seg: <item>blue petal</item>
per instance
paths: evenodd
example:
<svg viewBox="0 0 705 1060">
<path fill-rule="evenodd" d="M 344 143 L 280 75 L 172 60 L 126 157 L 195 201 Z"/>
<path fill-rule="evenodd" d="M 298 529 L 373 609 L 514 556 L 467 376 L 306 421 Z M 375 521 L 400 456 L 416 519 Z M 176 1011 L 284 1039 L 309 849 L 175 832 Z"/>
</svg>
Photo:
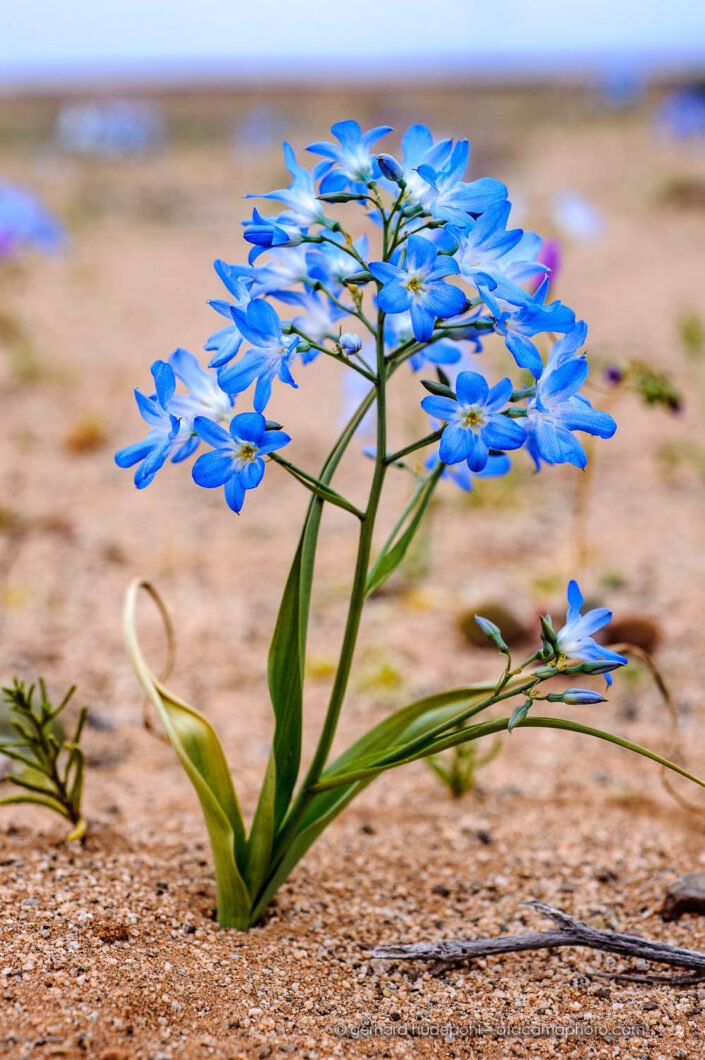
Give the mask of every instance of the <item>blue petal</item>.
<svg viewBox="0 0 705 1060">
<path fill-rule="evenodd" d="M 487 398 L 489 389 L 487 382 L 481 374 L 475 372 L 465 371 L 458 374 L 456 382 L 456 391 L 459 401 L 465 405 L 484 404 Z"/>
<path fill-rule="evenodd" d="M 489 448 L 501 450 L 512 450 L 522 447 L 526 440 L 526 433 L 519 423 L 500 414 L 492 417 L 482 429 L 481 434 L 484 441 Z"/>
<path fill-rule="evenodd" d="M 232 454 L 220 450 L 202 454 L 195 462 L 192 469 L 192 476 L 197 485 L 206 488 L 215 488 L 224 485 L 229 476 L 233 475 L 233 467 Z"/>
<path fill-rule="evenodd" d="M 245 496 L 245 491 L 238 478 L 237 474 L 233 474 L 225 481 L 225 498 L 228 505 L 234 512 L 239 513 L 244 502 Z"/>
<path fill-rule="evenodd" d="M 257 457 L 255 460 L 247 464 L 240 470 L 239 475 L 241 485 L 246 489 L 256 488 L 260 483 L 264 474 L 265 466 L 264 461 Z"/>
<path fill-rule="evenodd" d="M 288 444 L 291 440 L 290 436 L 285 432 L 280 430 L 270 430 L 265 432 L 264 438 L 259 445 L 259 455 L 265 455 L 279 449 Z"/>
<path fill-rule="evenodd" d="M 233 439 L 250 442 L 258 446 L 263 439 L 266 428 L 266 422 L 264 416 L 256 412 L 241 413 L 232 418 L 230 425 L 230 433 Z"/>
<path fill-rule="evenodd" d="M 380 291 L 378 295 L 378 304 L 380 309 L 386 313 L 394 314 L 406 311 L 412 303 L 412 294 L 399 281 L 395 280 L 386 284 Z"/>
<path fill-rule="evenodd" d="M 420 342 L 424 342 L 429 340 L 433 332 L 435 320 L 433 314 L 427 311 L 424 306 L 416 302 L 412 301 L 410 308 L 410 313 L 414 337 Z"/>
<path fill-rule="evenodd" d="M 456 424 L 448 424 L 441 437 L 439 451 L 441 461 L 447 464 L 454 464 L 466 459 L 473 448 L 473 434 L 468 428 L 463 428 Z"/>
<path fill-rule="evenodd" d="M 467 303 L 467 297 L 459 288 L 442 282 L 431 285 L 424 299 L 424 307 L 429 309 L 436 317 L 447 318 L 455 316 L 462 313 Z"/>
<path fill-rule="evenodd" d="M 476 473 L 481 471 L 486 467 L 489 457 L 489 450 L 487 445 L 480 435 L 468 430 L 470 441 L 469 451 L 467 457 L 467 463 L 470 470 Z"/>
<path fill-rule="evenodd" d="M 214 448 L 232 450 L 232 439 L 226 430 L 208 417 L 202 416 L 196 416 L 193 423 L 193 427 L 199 437 Z"/>
<path fill-rule="evenodd" d="M 451 398 L 433 395 L 430 395 L 421 401 L 421 407 L 430 415 L 442 421 L 449 421 L 458 413 L 458 403 Z"/>
</svg>

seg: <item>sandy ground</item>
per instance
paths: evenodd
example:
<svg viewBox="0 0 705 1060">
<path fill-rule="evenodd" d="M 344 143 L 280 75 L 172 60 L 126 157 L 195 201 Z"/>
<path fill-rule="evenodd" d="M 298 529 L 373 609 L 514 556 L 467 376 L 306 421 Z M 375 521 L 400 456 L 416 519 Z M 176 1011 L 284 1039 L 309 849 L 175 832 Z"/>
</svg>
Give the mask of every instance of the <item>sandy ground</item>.
<svg viewBox="0 0 705 1060">
<path fill-rule="evenodd" d="M 88 841 L 68 850 L 59 824 L 27 808 L 5 808 L 0 823 L 0 1045 L 8 1056 L 184 1057 L 199 1056 L 490 1056 L 699 1057 L 705 1049 L 705 990 L 637 986 L 586 977 L 586 971 L 618 968 L 610 958 L 579 951 L 506 957 L 435 977 L 424 967 L 369 961 L 374 943 L 515 932 L 542 922 L 522 901 L 542 898 L 594 923 L 703 948 L 705 924 L 694 916 L 666 926 L 656 912 L 668 885 L 681 873 L 705 866 L 702 815 L 681 809 L 663 789 L 658 769 L 607 746 L 557 732 L 518 731 L 479 777 L 477 791 L 454 802 L 421 763 L 379 780 L 326 833 L 281 891 L 265 923 L 247 936 L 219 931 L 213 921 L 214 891 L 208 848 L 196 801 L 170 748 L 141 729 L 142 701 L 120 640 L 120 600 L 131 577 L 145 574 L 157 583 L 175 618 L 179 653 L 171 686 L 214 719 L 230 758 L 244 809 L 252 812 L 272 732 L 264 675 L 267 644 L 306 498 L 274 467 L 239 521 L 176 467 L 141 495 L 112 463 L 112 451 L 140 435 L 130 387 L 148 385 L 148 363 L 181 344 L 197 351 L 217 323 L 205 302 L 219 293 L 211 259 L 240 257 L 244 191 L 281 185 L 280 163 L 269 150 L 232 152 L 212 141 L 213 132 L 253 100 L 180 101 L 181 137 L 168 153 L 140 164 L 76 163 L 36 149 L 16 131 L 39 128 L 48 111 L 25 107 L 6 117 L 3 175 L 40 186 L 72 227 L 71 247 L 61 260 L 26 262 L 3 279 L 2 306 L 32 336 L 33 377 L 3 354 L 2 539 L 3 602 L 0 676 L 44 674 L 55 692 L 75 680 L 94 720 L 86 732 Z M 681 417 L 645 409 L 628 394 L 615 406 L 619 435 L 597 451 L 588 526 L 590 553 L 583 587 L 620 613 L 656 617 L 662 634 L 659 662 L 673 688 L 689 767 L 703 774 L 705 643 L 701 619 L 703 474 L 705 367 L 686 359 L 676 339 L 682 312 L 702 311 L 704 213 L 665 202 L 664 192 L 675 179 L 705 180 L 705 155 L 655 142 L 644 112 L 595 115 L 576 96 L 456 93 L 409 97 L 288 99 L 297 145 L 321 137 L 331 120 L 353 113 L 365 121 L 425 119 L 473 138 L 477 174 L 490 171 L 509 182 L 526 223 L 548 233 L 553 194 L 576 187 L 604 212 L 605 234 L 596 243 L 567 242 L 558 293 L 589 321 L 594 359 L 639 357 L 672 372 L 688 396 Z M 573 500 L 576 474 L 562 469 L 534 478 L 526 468 L 507 486 L 492 483 L 472 502 L 447 489 L 436 506 L 416 582 L 371 601 L 340 737 L 341 746 L 411 696 L 496 673 L 494 655 L 467 647 L 457 631 L 458 615 L 488 599 L 505 601 L 527 622 L 547 607 L 562 612 L 562 586 L 576 570 Z M 312 671 L 307 684 L 307 748 L 324 709 L 339 633 L 354 533 L 347 515 L 335 510 L 325 522 L 311 636 Z M 338 366 L 318 363 L 301 373 L 299 392 L 278 391 L 270 408 L 292 432 L 291 458 L 315 470 L 343 411 Z M 622 677 L 610 704 L 579 715 L 660 750 L 670 746 L 669 720 L 645 673 Z M 417 428 L 418 383 L 401 380 L 394 430 L 403 445 Z M 369 467 L 354 453 L 341 469 L 340 484 L 360 498 Z M 548 1027 L 539 1043 L 505 1036 L 523 1025 Z M 145 614 L 145 640 L 154 658 L 161 651 L 158 631 Z M 405 481 L 391 487 L 387 522 L 405 499 Z M 408 1041 L 411 1026 L 445 1037 Z M 682 453 L 689 442 L 691 458 L 665 461 L 663 452 Z M 698 795 L 679 783 L 678 790 L 702 808 Z"/>
</svg>

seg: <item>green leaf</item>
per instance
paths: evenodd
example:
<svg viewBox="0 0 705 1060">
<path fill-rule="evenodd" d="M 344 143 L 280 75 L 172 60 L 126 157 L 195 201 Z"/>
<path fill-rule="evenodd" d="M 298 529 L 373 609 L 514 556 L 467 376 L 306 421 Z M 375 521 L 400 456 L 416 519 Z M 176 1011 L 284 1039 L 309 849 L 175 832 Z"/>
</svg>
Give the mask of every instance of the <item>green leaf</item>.
<svg viewBox="0 0 705 1060">
<path fill-rule="evenodd" d="M 388 579 L 404 558 L 413 539 L 430 501 L 442 469 L 441 466 L 429 477 L 423 489 L 418 493 L 413 515 L 404 531 L 392 541 L 385 544 L 369 571 L 366 587 L 366 595 L 370 594 L 376 590 Z"/>
<path fill-rule="evenodd" d="M 48 795 L 32 794 L 27 793 L 7 796 L 0 798 L 0 805 L 23 804 L 35 804 L 51 810 L 57 813 L 63 817 L 68 817 L 68 813 L 62 804 Z"/>
<path fill-rule="evenodd" d="M 287 810 L 299 771 L 301 752 L 301 738 L 303 715 L 303 692 L 305 644 L 308 609 L 302 607 L 302 570 L 309 518 L 307 517 L 282 598 L 268 657 L 268 683 L 275 720 L 275 730 L 273 742 L 273 756 L 275 768 L 274 828 L 278 826 Z"/>
<path fill-rule="evenodd" d="M 270 755 L 257 806 L 249 835 L 245 875 L 250 893 L 256 896 L 266 876 L 270 862 L 274 837 L 276 785 L 276 763 L 273 753 Z"/>
<path fill-rule="evenodd" d="M 143 588 L 152 598 L 167 622 L 165 607 L 155 589 L 148 582 L 134 581 L 126 594 L 124 613 L 124 632 L 128 652 L 137 676 L 145 692 L 159 715 L 167 735 L 198 796 L 204 815 L 214 857 L 219 918 L 222 926 L 233 926 L 244 930 L 249 924 L 250 897 L 239 867 L 244 866 L 246 858 L 245 829 L 229 769 L 220 743 L 214 729 L 204 716 L 168 691 L 153 674 L 145 662 L 139 644 L 136 627 L 136 604 L 139 592 Z"/>
<path fill-rule="evenodd" d="M 466 742 L 507 730 L 511 718 L 504 717 L 468 727 L 452 734 L 440 737 L 407 757 L 388 760 L 346 773 L 322 778 L 319 791 L 331 791 L 335 788 L 371 780 L 384 771 L 420 759 Z M 665 758 L 637 744 L 608 732 L 565 719 L 544 717 L 528 717 L 517 723 L 516 728 L 533 727 L 562 729 L 594 737 L 631 751 L 649 759 L 705 788 L 705 781 Z"/>
<path fill-rule="evenodd" d="M 275 716 L 273 751 L 276 768 L 276 788 L 274 810 L 275 833 L 285 817 L 297 779 L 300 765 L 306 642 L 315 553 L 323 508 L 323 498 L 315 495 L 310 502 L 301 536 L 284 591 L 270 649 L 268 663 L 268 680 L 271 700 Z M 328 456 L 317 481 L 327 486 L 356 430 L 376 396 L 373 388 L 363 399 Z"/>
</svg>

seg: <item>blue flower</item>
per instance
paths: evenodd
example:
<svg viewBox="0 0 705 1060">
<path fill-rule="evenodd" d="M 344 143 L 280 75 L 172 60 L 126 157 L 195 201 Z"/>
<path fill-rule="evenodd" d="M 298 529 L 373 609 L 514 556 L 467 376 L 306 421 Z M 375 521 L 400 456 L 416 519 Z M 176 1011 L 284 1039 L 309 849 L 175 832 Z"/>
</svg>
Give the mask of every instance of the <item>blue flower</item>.
<svg viewBox="0 0 705 1060">
<path fill-rule="evenodd" d="M 542 244 L 540 238 L 536 234 L 519 229 L 507 230 L 506 226 L 511 209 L 510 201 L 505 200 L 493 204 L 481 215 L 463 230 L 446 230 L 448 234 L 455 236 L 458 246 L 455 257 L 458 262 L 461 275 L 476 286 L 480 285 L 493 290 L 503 281 L 519 284 L 547 271 L 545 265 L 537 261 Z"/>
<path fill-rule="evenodd" d="M 169 358 L 169 364 L 178 380 L 182 382 L 188 390 L 187 394 L 174 394 L 168 402 L 168 411 L 190 426 L 197 415 L 204 415 L 217 419 L 223 419 L 228 417 L 233 404 L 232 396 L 224 392 L 217 381 L 217 373 L 203 369 L 196 357 L 187 350 L 179 348 Z"/>
<path fill-rule="evenodd" d="M 584 448 L 571 432 L 578 431 L 604 438 L 611 438 L 616 430 L 616 423 L 610 414 L 594 409 L 586 398 L 577 393 L 588 375 L 589 367 L 586 357 L 572 357 L 569 352 L 574 342 L 584 338 L 584 325 L 578 324 L 575 338 L 568 336 L 555 345 L 548 365 L 536 387 L 536 394 L 527 407 L 528 449 L 538 469 L 541 459 L 549 464 L 569 463 L 583 469 L 587 463 L 587 455 Z M 556 354 L 556 346 L 562 347 Z"/>
<path fill-rule="evenodd" d="M 609 623 L 612 617 L 612 611 L 606 608 L 599 608 L 588 611 L 585 615 L 580 614 L 584 599 L 576 581 L 572 579 L 568 586 L 567 594 L 568 608 L 565 625 L 556 634 L 560 655 L 567 660 L 590 662 L 605 661 L 617 665 L 626 665 L 628 661 L 624 656 L 596 643 L 592 635 Z M 606 672 L 605 676 L 608 686 L 612 683 L 612 675 Z"/>
<path fill-rule="evenodd" d="M 517 422 L 502 414 L 513 391 L 511 380 L 505 378 L 490 389 L 484 377 L 474 372 L 460 372 L 456 382 L 456 399 L 432 395 L 422 399 L 421 406 L 426 412 L 447 424 L 442 434 L 439 451 L 440 459 L 447 464 L 455 464 L 465 460 L 471 472 L 481 472 L 487 465 L 491 450 L 511 450 L 520 448 L 526 441 L 525 431 Z"/>
<path fill-rule="evenodd" d="M 232 308 L 246 309 L 253 295 L 251 289 L 255 270 L 249 267 L 232 265 L 219 259 L 214 262 L 215 271 L 234 299 L 234 303 L 221 299 L 211 299 L 209 305 L 230 322 L 211 335 L 204 345 L 205 350 L 213 354 L 209 363 L 210 367 L 220 367 L 230 361 L 238 352 L 243 340 L 242 335 L 233 321 Z"/>
<path fill-rule="evenodd" d="M 504 454 L 490 455 L 486 466 L 481 472 L 472 473 L 466 462 L 453 465 L 445 466 L 441 474 L 441 478 L 450 480 L 464 492 L 473 491 L 474 478 L 486 478 L 501 477 L 508 473 L 511 467 L 511 460 Z M 439 453 L 433 453 L 425 463 L 425 468 L 430 471 L 434 470 L 440 462 L 440 457 Z"/>
<path fill-rule="evenodd" d="M 289 302 L 298 306 L 304 311 L 292 319 L 292 323 L 309 338 L 320 344 L 327 338 L 336 338 L 339 330 L 336 325 L 339 320 L 347 315 L 346 311 L 337 306 L 328 298 L 317 292 L 292 292 Z M 317 357 L 319 351 L 314 348 L 302 353 L 302 359 L 304 363 L 308 363 Z"/>
<path fill-rule="evenodd" d="M 281 223 L 304 229 L 315 223 L 322 224 L 325 220 L 322 203 L 318 198 L 314 183 L 314 175 L 297 162 L 294 151 L 289 144 L 285 142 L 283 148 L 286 166 L 294 179 L 288 188 L 275 190 L 266 194 L 248 194 L 246 198 L 258 198 L 279 201 L 288 208 L 277 220 Z"/>
<path fill-rule="evenodd" d="M 48 252 L 56 250 L 64 240 L 63 231 L 60 225 L 35 196 L 23 188 L 8 184 L 0 184 L 0 259 L 10 257 L 26 248 L 33 248 Z"/>
<path fill-rule="evenodd" d="M 289 443 L 291 437 L 282 430 L 267 430 L 265 418 L 260 414 L 255 412 L 238 414 L 232 420 L 228 431 L 206 417 L 197 417 L 194 422 L 194 428 L 200 438 L 214 449 L 200 456 L 193 466 L 192 473 L 194 481 L 199 485 L 206 488 L 224 487 L 226 503 L 234 511 L 239 513 L 243 505 L 246 491 L 257 487 L 262 480 L 265 468 L 263 457 Z"/>
<path fill-rule="evenodd" d="M 657 113 L 657 121 L 669 134 L 677 139 L 700 139 L 705 138 L 705 90 L 699 85 L 690 85 L 669 94 Z"/>
<path fill-rule="evenodd" d="M 567 333 L 575 326 L 575 313 L 561 302 L 555 301 L 547 305 L 544 304 L 549 288 L 549 279 L 547 275 L 533 295 L 512 284 L 501 284 L 492 292 L 480 282 L 478 289 L 482 297 L 495 316 L 495 330 L 505 337 L 505 344 L 519 366 L 527 369 L 538 379 L 543 370 L 543 361 L 536 345 L 532 340 L 534 336 L 543 332 Z"/>
<path fill-rule="evenodd" d="M 427 163 L 417 166 L 417 173 L 428 186 L 421 194 L 420 204 L 435 218 L 449 222 L 461 228 L 468 224 L 472 216 L 481 214 L 491 206 L 507 198 L 507 188 L 503 183 L 492 178 L 481 178 L 468 184 L 462 180 L 469 160 L 470 146 L 466 139 L 455 144 L 449 157 L 441 169 Z"/>
<path fill-rule="evenodd" d="M 439 258 L 438 248 L 429 240 L 414 234 L 408 238 L 405 262 L 403 267 L 384 262 L 372 262 L 369 266 L 370 272 L 382 285 L 378 295 L 378 305 L 383 312 L 392 314 L 410 311 L 414 336 L 419 341 L 427 341 L 431 337 L 436 319 L 453 317 L 462 312 L 468 302 L 462 291 L 444 282 L 444 278 L 458 272 L 458 264 L 445 254 Z"/>
<path fill-rule="evenodd" d="M 332 125 L 331 131 L 340 144 L 322 141 L 311 144 L 306 149 L 329 160 L 316 167 L 316 175 L 322 178 L 320 185 L 321 194 L 333 193 L 349 188 L 363 191 L 368 182 L 375 176 L 375 163 L 370 153 L 372 146 L 382 137 L 392 131 L 391 127 L 381 126 L 374 128 L 363 134 L 359 122 L 352 120 L 345 120 Z"/>
<path fill-rule="evenodd" d="M 285 302 L 290 301 L 291 293 L 285 289 L 298 284 L 309 284 L 311 279 L 308 255 L 311 249 L 303 244 L 296 247 L 272 248 L 267 251 L 267 262 L 252 269 L 252 286 L 250 292 L 253 298 L 271 295 Z"/>
<path fill-rule="evenodd" d="M 175 393 L 176 381 L 173 368 L 161 359 L 152 364 L 151 370 L 157 392 L 149 398 L 136 389 L 135 396 L 140 413 L 151 429 L 145 439 L 119 450 L 115 455 L 115 463 L 123 469 L 138 464 L 133 481 L 139 490 L 148 486 L 169 457 L 175 462 L 185 459 L 193 450 L 190 427 L 169 411 L 169 404 Z"/>
<path fill-rule="evenodd" d="M 402 172 L 406 187 L 406 194 L 412 202 L 419 204 L 425 194 L 429 194 L 429 185 L 417 172 L 419 166 L 427 166 L 436 171 L 445 163 L 453 148 L 452 139 L 448 138 L 435 142 L 429 129 L 424 124 L 412 124 L 405 132 L 401 141 L 403 152 Z"/>
<path fill-rule="evenodd" d="M 345 247 L 343 236 L 334 233 L 331 237 L 340 245 L 335 245 L 328 239 L 321 246 L 307 249 L 307 257 L 310 280 L 319 280 L 337 292 L 350 276 L 360 271 L 360 264 Z M 353 245 L 360 257 L 366 260 L 368 255 L 368 242 L 367 237 L 363 235 L 355 241 Z"/>
<path fill-rule="evenodd" d="M 305 234 L 300 229 L 287 220 L 285 214 L 273 217 L 264 217 L 255 207 L 251 221 L 245 222 L 244 238 L 254 246 L 248 257 L 250 265 L 267 249 L 274 247 L 290 247 L 299 245 L 305 240 Z"/>
<path fill-rule="evenodd" d="M 278 378 L 292 387 L 297 388 L 289 367 L 297 355 L 299 338 L 282 335 L 281 322 L 274 309 L 262 299 L 255 299 L 249 303 L 246 312 L 236 308 L 232 309 L 233 318 L 240 332 L 253 345 L 240 359 L 219 369 L 218 380 L 220 386 L 226 393 L 235 394 L 244 392 L 256 378 L 254 405 L 256 412 L 262 412 L 270 399 L 273 379 Z"/>
</svg>

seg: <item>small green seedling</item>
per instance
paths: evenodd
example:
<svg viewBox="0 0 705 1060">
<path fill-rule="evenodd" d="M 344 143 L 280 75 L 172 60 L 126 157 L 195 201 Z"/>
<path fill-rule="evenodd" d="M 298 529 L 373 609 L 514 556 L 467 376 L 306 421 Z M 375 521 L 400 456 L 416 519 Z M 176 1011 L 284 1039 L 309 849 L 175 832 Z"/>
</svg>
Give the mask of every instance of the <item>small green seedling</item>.
<svg viewBox="0 0 705 1060">
<path fill-rule="evenodd" d="M 48 696 L 45 683 L 40 677 L 38 684 L 39 702 L 35 705 L 36 685 L 26 686 L 16 678 L 11 687 L 3 688 L 3 699 L 9 710 L 9 724 L 16 738 L 0 742 L 0 752 L 24 768 L 6 775 L 5 780 L 24 790 L 0 799 L 0 805 L 28 803 L 46 807 L 67 819 L 72 825 L 67 841 L 82 840 L 86 831 L 86 822 L 81 812 L 85 767 L 85 757 L 80 741 L 87 714 L 87 707 L 81 708 L 72 740 L 65 739 L 59 718 L 75 691 L 75 686 L 71 687 L 57 706 L 53 706 Z"/>
<path fill-rule="evenodd" d="M 481 756 L 473 743 L 458 744 L 446 757 L 438 755 L 427 759 L 428 766 L 447 788 L 454 798 L 460 798 L 476 788 L 476 771 L 495 759 L 501 748 L 501 740 L 497 739 L 485 754 Z"/>
</svg>

